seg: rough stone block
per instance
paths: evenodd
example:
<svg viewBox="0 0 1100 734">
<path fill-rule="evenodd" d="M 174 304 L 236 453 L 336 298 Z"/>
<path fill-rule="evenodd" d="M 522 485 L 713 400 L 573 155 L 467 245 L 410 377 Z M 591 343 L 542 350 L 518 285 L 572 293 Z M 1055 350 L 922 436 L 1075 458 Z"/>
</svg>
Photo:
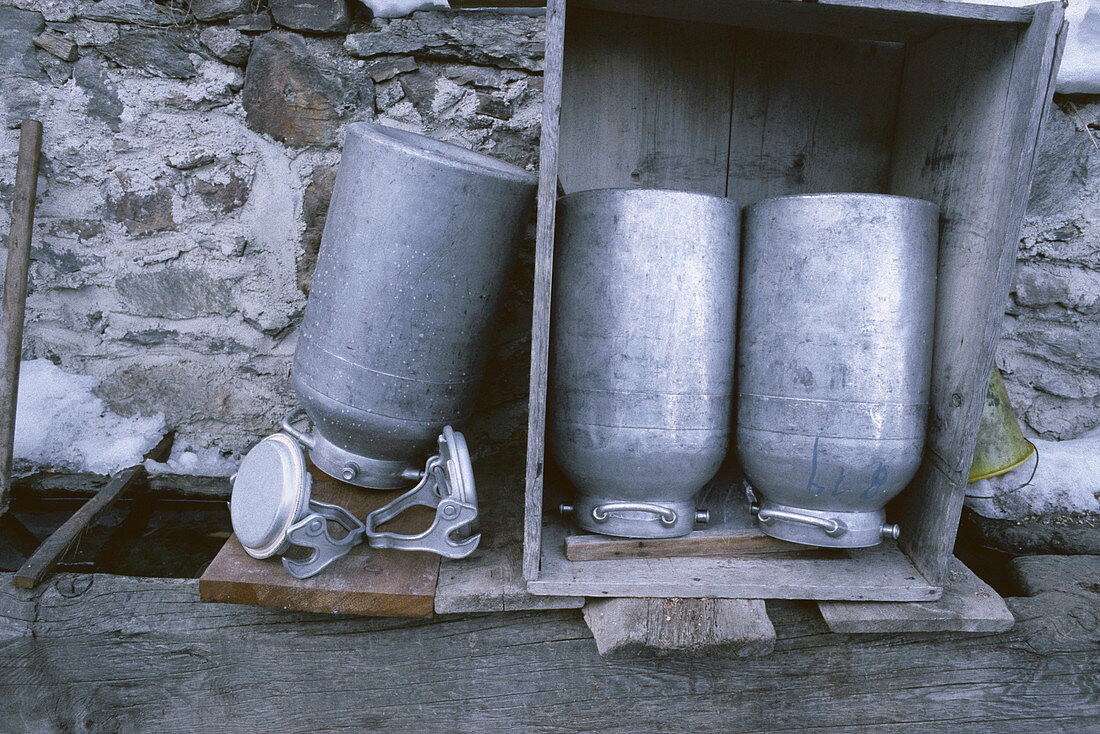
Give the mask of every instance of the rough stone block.
<svg viewBox="0 0 1100 734">
<path fill-rule="evenodd" d="M 245 64 L 248 58 L 251 47 L 251 40 L 238 30 L 221 26 L 211 26 L 202 30 L 199 37 L 202 44 L 223 62 L 240 66 Z"/>
<path fill-rule="evenodd" d="M 190 9 L 195 18 L 201 21 L 206 22 L 229 19 L 246 12 L 249 8 L 249 0 L 190 0 Z"/>
<path fill-rule="evenodd" d="M 151 0 L 102 0 L 92 3 L 81 3 L 76 9 L 76 16 L 81 19 L 114 23 L 123 23 L 144 26 L 176 26 L 186 23 L 186 14 L 164 5 L 157 4 Z"/>
<path fill-rule="evenodd" d="M 199 178 L 195 180 L 191 190 L 201 199 L 208 209 L 220 214 L 226 214 L 243 206 L 248 200 L 251 186 L 249 182 L 235 171 L 222 171 L 209 178 Z"/>
<path fill-rule="evenodd" d="M 294 30 L 328 34 L 343 33 L 347 31 L 349 26 L 349 10 L 345 0 L 269 0 L 270 11 L 275 22 L 280 26 Z"/>
<path fill-rule="evenodd" d="M 213 314 L 229 314 L 237 308 L 232 281 L 217 279 L 202 270 L 183 267 L 171 267 L 156 271 L 124 274 L 116 279 L 115 286 L 125 311 L 133 315 L 180 319 Z"/>
<path fill-rule="evenodd" d="M 238 30 L 245 33 L 263 33 L 271 30 L 273 26 L 271 17 L 267 12 L 262 13 L 246 14 L 237 16 L 231 19 L 229 24 L 231 28 Z"/>
<path fill-rule="evenodd" d="M 196 50 L 191 40 L 182 33 L 163 29 L 139 29 L 122 33 L 116 41 L 101 47 L 101 51 L 110 59 L 121 66 L 139 69 L 155 76 L 180 79 L 188 79 L 196 75 L 196 71 L 190 59 L 189 52 Z"/>
<path fill-rule="evenodd" d="M 304 293 L 309 294 L 322 234 L 336 176 L 336 168 L 332 166 L 318 166 L 313 169 L 309 184 L 303 194 L 303 214 L 305 225 L 301 240 L 302 251 L 297 261 L 297 285 Z"/>
<path fill-rule="evenodd" d="M 419 57 L 451 60 L 458 58 L 474 63 L 538 71 L 542 70 L 544 43 L 544 24 L 542 18 L 485 11 L 456 13 L 450 12 L 429 11 L 415 13 L 409 17 L 376 22 L 377 26 L 368 31 L 350 34 L 345 41 L 345 49 L 354 56 L 367 57 L 382 54 L 414 54 Z"/>
<path fill-rule="evenodd" d="M 253 129 L 294 146 L 330 143 L 334 141 L 346 105 L 358 106 L 357 92 L 335 68 L 326 65 L 311 55 L 303 39 L 295 34 L 276 32 L 256 39 L 246 70 L 242 99 L 248 124 Z"/>
<path fill-rule="evenodd" d="M 371 77 L 374 82 L 378 83 L 390 80 L 399 74 L 418 70 L 418 65 L 413 57 L 403 57 L 395 59 L 377 62 L 367 67 L 367 74 Z"/>
<path fill-rule="evenodd" d="M 172 191 L 164 186 L 150 193 L 142 194 L 128 190 L 117 197 L 107 197 L 106 211 L 110 219 L 123 224 L 130 235 L 145 235 L 154 232 L 175 229 L 176 224 L 173 218 L 173 198 Z"/>
</svg>

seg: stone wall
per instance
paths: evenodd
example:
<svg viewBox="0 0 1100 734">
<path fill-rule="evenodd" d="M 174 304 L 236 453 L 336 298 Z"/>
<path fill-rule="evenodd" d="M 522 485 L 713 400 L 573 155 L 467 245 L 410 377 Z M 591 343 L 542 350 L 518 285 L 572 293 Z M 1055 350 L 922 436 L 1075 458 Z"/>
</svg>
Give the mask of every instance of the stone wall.
<svg viewBox="0 0 1100 734">
<path fill-rule="evenodd" d="M 24 356 L 50 358 L 68 371 L 96 376 L 100 395 L 122 414 L 162 412 L 187 442 L 239 452 L 271 429 L 294 402 L 287 375 L 346 124 L 375 119 L 474 148 L 533 169 L 537 164 L 541 88 L 542 18 L 489 11 L 419 12 L 407 18 L 371 20 L 353 8 L 324 0 L 192 0 L 190 5 L 146 0 L 0 0 L 0 238 L 7 234 L 19 118 L 32 115 L 46 124 Z M 1069 438 L 1100 424 L 1100 151 L 1100 106 L 1087 99 L 1061 99 L 1051 114 L 1021 248 L 1021 268 L 999 357 L 1013 398 L 1029 428 L 1048 437 Z M 475 446 L 493 429 L 494 443 L 523 440 L 528 351 L 530 240 L 514 274 L 496 342 L 496 357 L 473 425 L 468 428 Z"/>
</svg>

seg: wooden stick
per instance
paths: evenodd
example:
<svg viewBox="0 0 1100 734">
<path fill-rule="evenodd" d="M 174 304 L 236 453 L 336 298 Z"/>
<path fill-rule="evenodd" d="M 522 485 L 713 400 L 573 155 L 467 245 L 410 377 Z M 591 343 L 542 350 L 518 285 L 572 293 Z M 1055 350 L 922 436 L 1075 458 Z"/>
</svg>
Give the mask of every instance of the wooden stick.
<svg viewBox="0 0 1100 734">
<path fill-rule="evenodd" d="M 34 588 L 77 541 L 81 533 L 129 487 L 146 474 L 143 464 L 138 464 L 120 472 L 101 490 L 46 539 L 16 573 L 12 580 L 15 586 L 26 589 Z M 174 436 L 169 432 L 144 458 L 163 462 L 169 454 Z"/>
<path fill-rule="evenodd" d="M 4 322 L 0 335 L 0 421 L 0 515 L 8 511 L 16 411 L 17 390 L 21 353 L 30 251 L 41 146 L 42 124 L 34 120 L 23 120 L 21 127 L 20 144 L 14 190 L 2 308 Z"/>
</svg>

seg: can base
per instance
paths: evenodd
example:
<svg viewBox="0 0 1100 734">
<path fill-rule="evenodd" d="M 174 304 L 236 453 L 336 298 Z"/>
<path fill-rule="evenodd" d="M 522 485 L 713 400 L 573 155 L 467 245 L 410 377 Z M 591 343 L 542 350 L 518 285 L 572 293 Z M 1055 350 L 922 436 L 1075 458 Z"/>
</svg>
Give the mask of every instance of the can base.
<svg viewBox="0 0 1100 734">
<path fill-rule="evenodd" d="M 896 526 L 886 525 L 885 511 L 848 512 L 807 509 L 782 505 L 764 499 L 756 512 L 757 525 L 766 535 L 790 542 L 821 547 L 844 548 L 856 548 L 877 546 L 886 537 L 896 537 Z"/>
<path fill-rule="evenodd" d="M 639 538 L 663 538 L 684 536 L 694 529 L 696 518 L 695 502 L 618 500 L 581 495 L 577 497 L 573 510 L 573 521 L 581 529 L 609 536 Z"/>
<path fill-rule="evenodd" d="M 309 458 L 317 468 L 329 476 L 356 486 L 370 489 L 387 490 L 407 488 L 418 482 L 419 472 L 412 461 L 390 460 L 381 460 L 355 454 L 342 449 L 329 442 L 315 430 L 314 435 L 314 445 L 309 448 Z"/>
</svg>

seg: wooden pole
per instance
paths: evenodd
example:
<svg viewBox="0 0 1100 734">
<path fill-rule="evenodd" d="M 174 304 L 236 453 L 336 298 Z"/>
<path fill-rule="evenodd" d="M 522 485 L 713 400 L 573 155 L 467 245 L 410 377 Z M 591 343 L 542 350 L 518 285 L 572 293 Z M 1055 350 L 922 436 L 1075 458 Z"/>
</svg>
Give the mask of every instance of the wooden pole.
<svg viewBox="0 0 1100 734">
<path fill-rule="evenodd" d="M 0 515 L 6 513 L 9 505 L 18 380 L 21 354 L 27 284 L 42 135 L 42 124 L 30 119 L 22 121 L 8 245 L 8 252 L 3 291 L 3 324 L 0 333 L 0 406 Z"/>
</svg>

